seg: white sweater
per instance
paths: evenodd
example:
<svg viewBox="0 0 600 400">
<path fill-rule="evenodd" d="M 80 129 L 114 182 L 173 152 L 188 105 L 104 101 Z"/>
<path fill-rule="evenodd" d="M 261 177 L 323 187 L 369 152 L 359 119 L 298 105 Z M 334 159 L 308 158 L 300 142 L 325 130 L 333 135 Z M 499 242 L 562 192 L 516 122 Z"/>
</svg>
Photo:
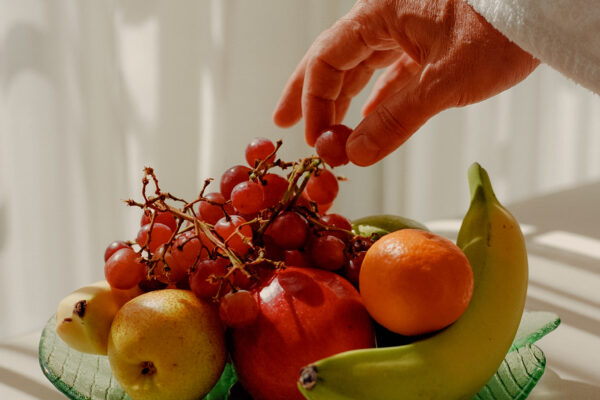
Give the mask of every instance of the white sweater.
<svg viewBox="0 0 600 400">
<path fill-rule="evenodd" d="M 465 0 L 494 27 L 523 49 L 581 85 L 600 95 L 600 0 Z"/>
</svg>

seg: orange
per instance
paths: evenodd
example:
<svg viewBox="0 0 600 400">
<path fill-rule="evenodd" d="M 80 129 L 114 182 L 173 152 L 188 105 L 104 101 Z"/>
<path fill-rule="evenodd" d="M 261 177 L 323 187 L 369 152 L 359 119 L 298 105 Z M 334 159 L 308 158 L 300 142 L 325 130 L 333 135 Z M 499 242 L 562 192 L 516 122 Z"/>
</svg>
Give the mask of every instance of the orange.
<svg viewBox="0 0 600 400">
<path fill-rule="evenodd" d="M 439 330 L 455 322 L 467 308 L 473 292 L 473 273 L 468 260 L 462 250 L 451 241 L 443 237 L 426 231 L 415 229 L 403 229 L 383 236 L 373 244 L 366 254 L 359 275 L 359 289 L 364 304 L 371 316 L 380 324 L 392 331 L 404 335 L 419 335 Z"/>
</svg>

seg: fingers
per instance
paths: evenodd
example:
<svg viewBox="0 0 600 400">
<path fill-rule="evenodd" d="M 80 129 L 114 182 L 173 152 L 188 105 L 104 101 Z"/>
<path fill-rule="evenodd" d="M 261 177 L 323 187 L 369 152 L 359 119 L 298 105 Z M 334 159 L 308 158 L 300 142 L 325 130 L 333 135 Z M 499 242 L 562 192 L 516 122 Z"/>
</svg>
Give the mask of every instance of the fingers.
<svg viewBox="0 0 600 400">
<path fill-rule="evenodd" d="M 345 73 L 344 78 L 343 85 L 339 95 L 335 101 L 335 123 L 338 124 L 342 122 L 349 106 L 352 98 L 362 90 L 369 81 L 375 71 L 363 62 L 355 68 Z"/>
<path fill-rule="evenodd" d="M 348 15 L 319 36 L 288 81 L 274 114 L 274 122 L 281 126 L 290 126 L 304 116 L 306 142 L 313 146 L 320 132 L 332 125 L 341 123 L 353 97 L 365 87 L 375 69 L 390 66 L 378 80 L 362 111 L 366 116 L 350 136 L 346 148 L 350 160 L 357 165 L 370 165 L 380 160 L 403 143 L 432 116 L 446 108 L 466 105 L 483 100 L 508 88 L 526 77 L 537 65 L 534 59 L 509 41 L 489 25 L 464 2 L 429 2 L 426 8 L 418 0 L 400 2 L 381 2 L 359 1 Z"/>
<path fill-rule="evenodd" d="M 288 81 L 276 106 L 273 116 L 273 120 L 278 126 L 287 127 L 296 123 L 304 114 L 305 120 L 306 141 L 312 146 L 318 135 L 322 130 L 335 123 L 336 119 L 336 101 L 340 95 L 344 86 L 344 80 L 345 72 L 353 68 L 369 56 L 372 51 L 367 47 L 356 31 L 355 24 L 348 20 L 341 20 L 319 36 L 305 55 Z M 373 72 L 366 67 L 350 75 L 346 82 L 347 90 L 343 93 L 339 104 L 342 117 L 349 104 L 349 99 L 343 98 L 354 92 L 356 87 L 363 88 Z"/>
<path fill-rule="evenodd" d="M 305 121 L 305 139 L 310 146 L 313 146 L 320 132 L 335 123 L 335 101 L 340 93 L 343 81 L 344 72 L 333 67 L 320 59 L 313 59 L 307 67 L 304 84 L 302 98 L 302 108 Z"/>
<path fill-rule="evenodd" d="M 374 52 L 366 43 L 360 32 L 361 26 L 352 20 L 344 19 L 339 21 L 326 31 L 315 41 L 306 67 L 302 98 L 302 108 L 305 120 L 305 133 L 307 144 L 313 145 L 319 133 L 336 122 L 336 110 L 335 103 L 342 91 L 346 71 L 352 70 L 368 58 Z"/>
<path fill-rule="evenodd" d="M 399 55 L 403 54 L 392 49 L 387 51 L 376 51 L 367 59 L 353 69 L 345 73 L 343 86 L 335 105 L 335 123 L 338 124 L 342 123 L 352 98 L 360 93 L 368 83 L 376 69 L 383 68 L 395 62 Z"/>
<path fill-rule="evenodd" d="M 346 150 L 350 161 L 359 166 L 367 166 L 378 162 L 401 145 L 431 117 L 441 111 L 441 104 L 436 101 L 429 101 L 434 97 L 423 96 L 423 93 L 431 92 L 427 89 L 428 83 L 420 82 L 419 76 L 414 76 L 404 88 L 379 103 L 377 107 L 372 110 L 355 129 L 349 138 L 346 146 Z"/>
<path fill-rule="evenodd" d="M 399 46 L 387 37 L 385 26 L 363 15 L 365 11 L 355 7 L 346 17 L 338 21 L 316 39 L 288 81 L 273 114 L 274 123 L 282 127 L 293 126 L 301 117 L 305 118 L 305 135 L 307 143 L 312 146 L 320 133 L 331 125 L 341 123 L 348 109 L 352 98 L 362 90 L 370 80 L 375 69 L 385 67 L 393 63 L 399 54 L 396 50 Z M 368 25 L 358 22 L 369 20 Z"/>
<path fill-rule="evenodd" d="M 421 64 L 413 76 L 415 65 L 407 63 L 408 59 L 400 60 L 380 79 L 364 109 L 367 115 L 350 136 L 346 146 L 348 157 L 355 165 L 366 166 L 376 163 L 401 145 L 432 116 L 447 108 L 468 105 L 488 98 L 512 86 L 527 76 L 536 66 L 531 62 L 532 58 L 482 20 L 465 2 L 456 2 L 454 12 L 444 14 L 449 20 L 439 25 L 431 25 L 432 29 L 421 31 L 422 36 L 417 42 L 427 50 L 419 60 Z M 454 27 L 451 35 L 446 35 L 446 26 Z M 427 28 L 428 24 L 419 24 L 412 27 Z M 419 30 L 410 37 L 419 36 Z"/>
<path fill-rule="evenodd" d="M 290 127 L 299 121 L 302 116 L 301 100 L 305 71 L 309 54 L 307 52 L 293 73 L 288 80 L 273 113 L 273 119 L 276 125 L 283 127 Z"/>
<path fill-rule="evenodd" d="M 368 57 L 371 51 L 365 44 L 356 29 L 356 24 L 347 19 L 339 21 L 317 38 L 300 63 L 288 81 L 273 114 L 273 120 L 278 126 L 285 127 L 293 125 L 304 115 L 305 121 L 306 140 L 312 146 L 319 132 L 331 125 L 335 122 L 335 102 L 341 91 L 344 79 L 344 72 L 351 69 Z"/>
<path fill-rule="evenodd" d="M 380 103 L 403 88 L 416 73 L 420 70 L 420 66 L 411 58 L 403 52 L 396 61 L 378 78 L 370 95 L 363 107 L 362 112 L 363 116 L 370 114 Z"/>
</svg>

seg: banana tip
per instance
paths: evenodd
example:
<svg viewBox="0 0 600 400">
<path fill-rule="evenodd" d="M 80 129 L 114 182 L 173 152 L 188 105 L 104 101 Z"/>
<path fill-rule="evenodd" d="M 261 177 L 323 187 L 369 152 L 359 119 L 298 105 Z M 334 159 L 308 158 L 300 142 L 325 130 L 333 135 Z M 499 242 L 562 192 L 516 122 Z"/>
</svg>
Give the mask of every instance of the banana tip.
<svg viewBox="0 0 600 400">
<path fill-rule="evenodd" d="M 317 382 L 318 371 L 316 365 L 309 365 L 302 368 L 300 372 L 299 383 L 302 388 L 307 390 L 311 390 L 315 386 Z"/>
</svg>

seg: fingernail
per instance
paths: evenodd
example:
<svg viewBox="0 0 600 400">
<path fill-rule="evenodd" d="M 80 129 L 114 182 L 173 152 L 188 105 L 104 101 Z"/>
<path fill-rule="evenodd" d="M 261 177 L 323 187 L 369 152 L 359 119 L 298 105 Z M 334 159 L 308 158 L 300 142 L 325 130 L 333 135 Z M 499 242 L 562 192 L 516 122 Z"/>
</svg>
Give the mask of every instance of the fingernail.
<svg viewBox="0 0 600 400">
<path fill-rule="evenodd" d="M 349 158 L 354 164 L 361 166 L 367 166 L 372 164 L 377 161 L 381 150 L 379 146 L 366 134 L 361 134 L 363 135 L 351 136 L 349 139 L 346 146 L 346 151 Z"/>
</svg>

